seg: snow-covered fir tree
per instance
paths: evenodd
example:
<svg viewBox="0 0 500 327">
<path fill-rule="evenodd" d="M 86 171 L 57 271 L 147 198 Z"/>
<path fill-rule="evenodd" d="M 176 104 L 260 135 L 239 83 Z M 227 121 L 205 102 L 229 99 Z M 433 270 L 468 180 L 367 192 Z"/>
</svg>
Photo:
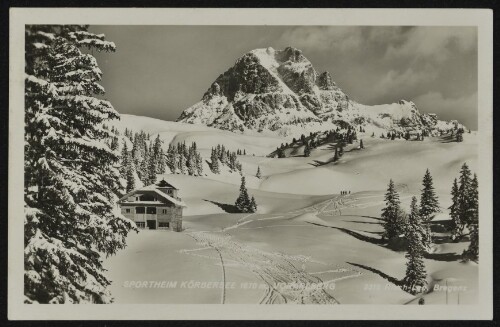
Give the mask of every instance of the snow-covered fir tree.
<svg viewBox="0 0 500 327">
<path fill-rule="evenodd" d="M 111 120 L 120 117 L 109 102 L 98 97 L 104 93 L 103 87 L 99 84 L 102 74 L 94 57 L 82 48 L 98 51 L 115 51 L 115 45 L 105 40 L 104 36 L 90 33 L 87 26 L 63 25 L 25 25 L 26 54 L 25 77 L 25 177 L 24 291 L 26 303 L 107 303 L 113 301 L 108 288 L 110 282 L 102 265 L 102 256 L 112 255 L 126 246 L 125 237 L 134 228 L 133 222 L 118 214 L 114 208 L 120 186 L 119 173 L 119 152 L 112 150 L 107 142 L 116 135 L 102 126 Z"/>
<path fill-rule="evenodd" d="M 182 174 L 187 175 L 188 173 L 187 163 L 187 159 L 185 155 L 181 154 L 180 153 L 179 159 L 179 163 L 178 170 L 180 174 Z"/>
<path fill-rule="evenodd" d="M 212 150 L 211 155 L 211 169 L 213 173 L 218 174 L 220 173 L 221 166 L 227 166 L 231 172 L 238 172 L 242 175 L 242 167 L 241 163 L 237 159 L 238 150 L 235 152 L 226 149 L 224 145 L 219 144 Z"/>
<path fill-rule="evenodd" d="M 364 146 L 363 141 L 361 138 L 359 148 L 362 149 L 364 149 Z"/>
<path fill-rule="evenodd" d="M 197 151 L 193 154 L 195 155 L 196 173 L 198 176 L 202 176 L 203 174 L 203 160 L 201 154 Z"/>
<path fill-rule="evenodd" d="M 335 147 L 334 157 L 333 160 L 334 162 L 338 161 L 339 157 L 339 154 L 338 149 L 339 148 Z"/>
<path fill-rule="evenodd" d="M 155 155 L 154 150 L 151 146 L 149 153 L 147 157 L 148 160 L 147 165 L 147 173 L 146 177 L 144 181 L 145 184 L 148 185 L 155 183 L 157 178 L 157 168 L 158 164 L 157 155 Z"/>
<path fill-rule="evenodd" d="M 256 176 L 257 178 L 261 179 L 262 175 L 261 174 L 261 170 L 259 165 L 257 169 Z"/>
<path fill-rule="evenodd" d="M 112 137 L 110 147 L 110 149 L 114 151 L 118 149 L 119 147 L 119 142 L 118 137 L 116 134 L 117 132 L 113 129 L 112 128 L 111 133 L 116 135 L 117 136 Z"/>
<path fill-rule="evenodd" d="M 343 156 L 344 152 L 344 148 L 342 143 L 341 143 L 338 148 L 338 156 L 341 157 Z"/>
<path fill-rule="evenodd" d="M 391 178 L 389 183 L 387 191 L 385 195 L 385 206 L 382 210 L 382 214 L 381 215 L 384 220 L 384 232 L 382 237 L 387 240 L 391 239 L 400 235 L 404 232 L 405 226 L 404 216 L 401 209 L 400 204 L 399 195 L 396 190 L 394 183 Z"/>
<path fill-rule="evenodd" d="M 464 251 L 463 256 L 466 260 L 472 260 L 477 262 L 479 257 L 479 230 L 478 193 L 478 183 L 477 176 L 475 173 L 471 181 L 469 196 L 469 203 L 467 215 L 468 216 L 467 223 L 467 227 L 469 231 L 469 235 L 470 241 L 469 247 Z"/>
<path fill-rule="evenodd" d="M 219 160 L 216 152 L 214 148 L 212 148 L 211 157 L 211 171 L 215 174 L 220 174 Z"/>
<path fill-rule="evenodd" d="M 235 205 L 236 207 L 240 212 L 247 213 L 255 212 L 256 208 L 256 203 L 252 204 L 252 202 L 248 194 L 248 189 L 247 191 L 245 178 L 244 175 L 241 179 L 241 183 L 240 188 L 239 195 L 236 201 L 235 200 Z"/>
<path fill-rule="evenodd" d="M 309 142 L 306 142 L 304 150 L 304 155 L 305 157 L 309 157 L 311 153 L 311 148 Z"/>
<path fill-rule="evenodd" d="M 461 168 L 459 179 L 459 212 L 461 217 L 460 221 L 461 220 L 464 225 L 467 225 L 468 221 L 468 217 L 467 212 L 468 214 L 470 204 L 469 199 L 471 191 L 471 172 L 467 164 L 465 162 Z"/>
<path fill-rule="evenodd" d="M 425 234 L 423 240 L 425 247 L 429 247 L 432 240 L 432 234 L 430 228 L 430 222 L 440 210 L 438 199 L 434 189 L 432 177 L 430 173 L 429 169 L 427 169 L 422 182 L 423 187 L 421 191 L 420 208 L 420 214 L 425 230 Z"/>
<path fill-rule="evenodd" d="M 413 196 L 410 208 L 410 213 L 408 217 L 408 224 L 406 234 L 408 242 L 407 252 L 405 256 L 407 259 L 406 267 L 407 266 L 405 277 L 403 280 L 403 286 L 404 290 L 412 294 L 416 294 L 424 291 L 427 284 L 426 277 L 426 272 L 424 262 L 423 260 L 424 248 L 422 240 L 422 224 L 417 203 L 417 198 Z"/>
<path fill-rule="evenodd" d="M 458 186 L 457 179 L 455 178 L 451 189 L 452 203 L 448 209 L 450 210 L 451 225 L 452 235 L 452 239 L 457 239 L 458 235 L 460 235 L 462 231 L 463 227 L 460 220 L 459 207 L 459 191 Z"/>
<path fill-rule="evenodd" d="M 283 148 L 282 147 L 278 147 L 277 152 L 277 157 L 280 158 L 285 158 L 285 153 Z M 307 143 L 306 142 L 306 147 L 308 147 Z"/>
<path fill-rule="evenodd" d="M 125 143 L 124 141 L 122 147 L 121 152 L 120 163 L 120 169 L 119 169 L 121 176 L 126 176 L 127 162 L 130 158 L 130 155 L 126 141 Z"/>
<path fill-rule="evenodd" d="M 252 196 L 250 202 L 250 208 L 252 213 L 258 212 L 257 211 L 257 206 L 256 201 L 254 197 L 255 196 Z"/>
<path fill-rule="evenodd" d="M 470 219 L 469 215 L 471 186 L 471 172 L 467 164 L 465 162 L 461 168 L 458 183 L 458 189 L 454 189 L 455 185 L 452 188 L 452 204 L 450 207 L 450 212 L 453 222 L 453 227 L 452 238 L 456 240 L 460 239 L 464 233 L 464 229 L 468 224 Z"/>
<path fill-rule="evenodd" d="M 135 179 L 136 179 L 135 174 L 135 170 L 134 163 L 131 157 L 129 157 L 129 158 L 126 162 L 126 171 L 125 175 L 126 179 L 126 192 L 128 193 L 132 191 L 136 188 Z"/>
<path fill-rule="evenodd" d="M 203 175 L 203 160 L 194 141 L 188 148 L 184 142 L 182 143 L 178 143 L 175 145 L 170 145 L 167 151 L 166 158 L 164 158 L 166 165 L 173 174 L 188 174 L 194 176 L 199 176 Z"/>
</svg>

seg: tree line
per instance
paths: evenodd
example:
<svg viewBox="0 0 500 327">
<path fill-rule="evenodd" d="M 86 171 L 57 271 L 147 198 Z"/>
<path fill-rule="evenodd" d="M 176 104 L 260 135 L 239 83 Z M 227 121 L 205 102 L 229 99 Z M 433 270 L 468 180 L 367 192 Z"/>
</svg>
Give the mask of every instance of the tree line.
<svg viewBox="0 0 500 327">
<path fill-rule="evenodd" d="M 429 251 L 433 240 L 430 223 L 437 213 L 441 211 L 436 193 L 434 189 L 432 177 L 428 168 L 422 180 L 422 187 L 419 205 L 417 199 L 414 195 L 411 201 L 410 210 L 408 214 L 402 209 L 398 193 L 391 178 L 385 197 L 385 206 L 382 210 L 382 217 L 384 221 L 384 227 L 383 240 L 389 240 L 404 236 L 407 241 L 407 268 L 402 288 L 413 294 L 423 291 L 426 285 L 426 273 L 423 259 L 424 253 Z M 469 247 L 462 254 L 463 260 L 478 260 L 478 186 L 476 174 L 471 178 L 471 172 L 465 162 L 460 171 L 459 183 L 455 178 L 452 188 L 452 204 L 449 209 L 452 223 L 450 230 L 454 241 L 464 236 L 464 230 L 468 229 L 470 242 Z"/>
<path fill-rule="evenodd" d="M 224 145 L 218 144 L 216 147 L 211 149 L 211 162 L 210 167 L 211 171 L 215 174 L 220 174 L 220 169 L 221 165 L 227 166 L 231 172 L 236 172 L 242 173 L 242 167 L 241 163 L 237 160 L 237 155 L 242 153 L 246 155 L 246 151 L 241 152 L 239 149 L 235 152 L 226 149 Z"/>
<path fill-rule="evenodd" d="M 351 144 L 358 139 L 356 129 L 350 125 L 346 125 L 344 130 L 337 126 L 337 129 L 331 130 L 324 132 L 310 132 L 309 136 L 302 134 L 299 139 L 293 138 L 291 143 L 283 143 L 269 156 L 281 158 L 286 158 L 285 150 L 288 148 L 300 145 L 304 146 L 304 156 L 309 157 L 312 150 L 326 143 L 337 143 L 335 151 L 338 151 L 336 157 L 340 157 L 343 153 L 343 149 L 347 144 Z"/>
</svg>

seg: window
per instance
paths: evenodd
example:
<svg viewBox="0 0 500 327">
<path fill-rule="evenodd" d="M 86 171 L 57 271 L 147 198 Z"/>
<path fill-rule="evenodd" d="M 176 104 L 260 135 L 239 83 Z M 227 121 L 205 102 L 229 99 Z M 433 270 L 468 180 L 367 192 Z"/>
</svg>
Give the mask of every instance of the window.
<svg viewBox="0 0 500 327">
<path fill-rule="evenodd" d="M 146 212 L 148 214 L 156 214 L 156 207 L 147 207 Z"/>
<path fill-rule="evenodd" d="M 144 214 L 145 212 L 145 207 L 136 207 L 135 209 L 135 213 L 138 214 Z"/>
<path fill-rule="evenodd" d="M 141 198 L 137 197 L 135 199 L 136 201 L 140 201 L 138 200 Z"/>
<path fill-rule="evenodd" d="M 127 208 L 125 211 L 127 212 L 125 213 L 130 213 L 131 211 L 131 210 Z"/>
<path fill-rule="evenodd" d="M 159 228 L 169 228 L 169 222 L 159 222 Z"/>
<path fill-rule="evenodd" d="M 162 214 L 168 214 L 168 210 L 166 209 L 162 209 Z"/>
<path fill-rule="evenodd" d="M 136 226 L 139 228 L 145 228 L 145 222 L 136 222 Z"/>
<path fill-rule="evenodd" d="M 139 198 L 140 201 L 156 201 L 156 198 L 153 196 L 149 194 L 143 194 L 145 195 L 141 195 Z"/>
</svg>

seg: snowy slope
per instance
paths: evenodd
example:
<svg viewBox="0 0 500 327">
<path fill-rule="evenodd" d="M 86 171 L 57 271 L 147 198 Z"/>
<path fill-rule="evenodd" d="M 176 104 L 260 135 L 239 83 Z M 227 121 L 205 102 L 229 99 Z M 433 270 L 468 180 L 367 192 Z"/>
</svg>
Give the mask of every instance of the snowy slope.
<svg viewBox="0 0 500 327">
<path fill-rule="evenodd" d="M 477 133 L 465 133 L 463 143 L 449 142 L 436 137 L 429 138 L 422 142 L 399 140 L 392 141 L 371 136 L 371 130 L 359 134 L 357 139 L 363 139 L 365 150 L 357 151 L 358 142 L 345 147 L 345 153 L 338 163 L 327 164 L 333 157 L 333 150 L 326 144 L 312 150 L 310 157 L 305 157 L 298 153 L 287 158 L 276 159 L 266 157 L 282 143 L 288 142 L 289 138 L 263 135 L 249 131 L 239 133 L 198 125 L 166 121 L 151 118 L 128 115 L 121 115 L 121 120 L 115 123 L 119 129 L 141 129 L 151 134 L 153 138 L 158 134 L 164 142 L 163 146 L 166 150 L 169 144 L 196 142 L 204 161 L 204 178 L 239 186 L 241 176 L 236 172 L 217 175 L 211 173 L 207 162 L 210 158 L 210 150 L 218 144 L 224 144 L 226 148 L 232 151 L 245 148 L 247 155 L 238 156 L 250 188 L 269 192 L 299 194 L 319 195 L 334 194 L 346 189 L 354 191 L 373 190 L 384 190 L 388 180 L 392 177 L 397 183 L 406 184 L 410 189 L 419 190 L 421 181 L 425 168 L 429 168 L 433 174 L 441 177 L 435 179 L 435 187 L 447 194 L 451 184 L 463 162 L 467 162 L 473 171 L 477 169 Z M 398 118 L 404 118 L 406 114 L 411 114 L 411 106 L 405 111 L 399 111 L 400 106 L 388 106 Z M 259 166 L 264 177 L 260 180 L 254 177 Z M 375 110 L 389 110 L 379 106 L 374 106 L 374 117 L 380 112 Z"/>
<path fill-rule="evenodd" d="M 431 134 L 438 129 L 447 129 L 454 127 L 454 123 L 438 121 L 436 115 L 420 113 L 414 103 L 403 100 L 396 103 L 372 106 L 362 105 L 352 100 L 337 86 L 328 72 L 318 73 L 300 50 L 290 47 L 283 50 L 276 50 L 270 47 L 265 49 L 255 49 L 238 58 L 235 65 L 219 76 L 205 93 L 201 101 L 186 109 L 177 120 L 180 122 L 204 125 L 226 130 L 237 131 L 253 130 L 263 133 L 271 132 L 276 134 L 297 136 L 305 132 L 324 130 L 335 128 L 340 120 L 355 125 L 363 125 L 366 130 L 428 130 Z"/>
</svg>

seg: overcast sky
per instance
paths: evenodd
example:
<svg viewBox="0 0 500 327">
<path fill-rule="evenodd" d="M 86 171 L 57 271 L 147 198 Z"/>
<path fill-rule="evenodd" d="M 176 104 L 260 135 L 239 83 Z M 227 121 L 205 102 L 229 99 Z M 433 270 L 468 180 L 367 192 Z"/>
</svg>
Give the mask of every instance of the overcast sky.
<svg viewBox="0 0 500 327">
<path fill-rule="evenodd" d="M 106 96 L 120 113 L 136 114 L 168 120 L 175 120 L 184 109 L 199 101 L 204 93 L 218 76 L 233 65 L 237 58 L 252 49 L 271 47 L 279 49 L 291 46 L 301 49 L 318 72 L 329 71 L 337 85 L 353 99 L 364 104 L 376 104 L 391 103 L 403 99 L 414 101 L 421 111 L 438 114 L 442 119 L 458 119 L 471 129 L 477 129 L 477 35 L 475 27 L 379 27 L 231 26 L 92 26 L 91 31 L 105 34 L 108 40 L 115 42 L 118 51 L 111 54 L 95 54 L 104 75 L 102 83 L 107 92 Z"/>
</svg>

